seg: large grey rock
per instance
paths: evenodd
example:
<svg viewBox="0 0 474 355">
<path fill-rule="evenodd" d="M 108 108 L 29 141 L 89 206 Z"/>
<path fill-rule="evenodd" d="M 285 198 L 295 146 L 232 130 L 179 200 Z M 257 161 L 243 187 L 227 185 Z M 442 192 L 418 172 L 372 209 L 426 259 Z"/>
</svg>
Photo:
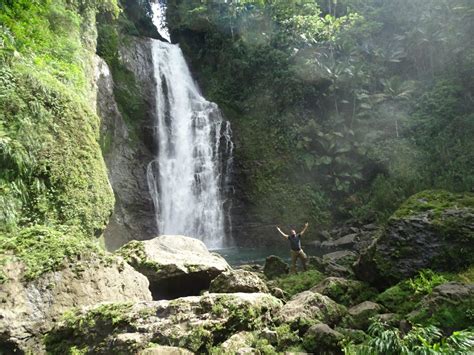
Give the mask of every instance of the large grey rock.
<svg viewBox="0 0 474 355">
<path fill-rule="evenodd" d="M 337 251 L 323 255 L 322 260 L 323 258 L 323 264 L 329 264 L 333 263 L 346 267 L 351 267 L 353 263 L 357 260 L 358 257 L 356 253 L 352 251 L 348 250 L 340 250 L 342 251 Z"/>
<path fill-rule="evenodd" d="M 79 309 L 66 320 L 58 323 L 47 337 L 47 350 L 53 349 L 61 346 L 65 353 L 73 347 L 81 348 L 87 345 L 90 352 L 96 354 L 110 354 L 117 353 L 116 343 L 118 339 L 131 338 L 135 341 L 140 339 L 141 343 L 134 342 L 131 348 L 119 348 L 124 353 L 135 353 L 147 348 L 150 342 L 160 345 L 176 346 L 195 352 L 201 353 L 206 350 L 206 346 L 227 339 L 237 332 L 252 330 L 256 322 L 263 325 L 271 321 L 271 315 L 282 307 L 282 302 L 268 294 L 260 293 L 233 293 L 231 294 L 208 294 L 201 296 L 192 296 L 175 299 L 170 301 L 166 300 L 134 303 L 104 304 L 92 307 Z"/>
<path fill-rule="evenodd" d="M 353 233 L 337 239 L 335 240 L 324 241 L 321 245 L 322 248 L 331 250 L 342 249 L 352 248 L 357 241 L 357 237 L 358 235 L 357 233 Z"/>
<path fill-rule="evenodd" d="M 208 289 L 212 280 L 223 272 L 230 270 L 230 266 L 220 255 L 209 252 L 203 242 L 193 238 L 176 235 L 163 235 L 147 241 L 133 241 L 124 246 L 117 252 L 138 271 L 146 276 L 150 282 L 150 286 L 154 299 L 173 298 L 189 295 L 197 295 L 202 290 Z"/>
<path fill-rule="evenodd" d="M 336 303 L 328 297 L 312 291 L 305 291 L 296 295 L 288 302 L 284 306 L 278 313 L 277 316 L 278 321 L 282 323 L 288 323 L 295 329 L 306 329 L 313 324 L 322 323 L 333 325 L 337 323 L 347 312 L 345 307 Z"/>
<path fill-rule="evenodd" d="M 139 355 L 193 355 L 194 353 L 186 349 L 185 349 L 178 347 L 166 346 L 160 345 L 158 345 L 151 348 L 143 349 L 145 350 L 140 351 Z"/>
<path fill-rule="evenodd" d="M 255 335 L 252 333 L 247 331 L 243 331 L 233 335 L 219 346 L 219 352 L 225 354 L 237 354 L 240 350 L 252 348 L 252 344 L 255 339 Z"/>
<path fill-rule="evenodd" d="M 311 326 L 308 330 L 304 335 L 303 340 L 303 345 L 307 351 L 311 353 L 326 354 L 324 353 L 332 354 L 336 353 L 341 353 L 341 346 L 339 343 L 343 338 L 342 334 L 334 330 L 326 324 L 322 323 Z"/>
<path fill-rule="evenodd" d="M 269 289 L 263 280 L 255 273 L 243 270 L 231 270 L 223 273 L 218 276 L 211 282 L 209 291 L 215 293 L 249 292 L 249 293 L 256 292 L 261 292 L 268 293 Z"/>
<path fill-rule="evenodd" d="M 474 207 L 472 203 L 473 195 L 468 193 L 462 194 L 453 194 L 443 191 L 425 191 L 410 197 L 390 219 L 387 226 L 383 232 L 363 254 L 355 266 L 355 270 L 358 278 L 372 283 L 378 287 L 383 288 L 415 275 L 419 270 L 427 268 L 437 271 L 457 271 L 474 264 Z"/>
<path fill-rule="evenodd" d="M 155 222 L 153 202 L 149 194 L 146 176 L 147 165 L 153 158 L 152 147 L 146 145 L 147 138 L 145 132 L 136 132 L 126 123 L 115 100 L 114 91 L 115 84 L 112 75 L 105 61 L 96 56 L 95 65 L 95 79 L 97 90 L 97 112 L 101 119 L 100 131 L 102 151 L 108 172 L 108 177 L 116 198 L 114 212 L 110 219 L 104 234 L 105 242 L 108 250 L 114 250 L 131 240 L 148 239 L 159 233 Z M 133 37 L 128 42 L 127 49 L 122 48 L 121 58 L 126 67 L 133 73 L 141 91 L 140 95 L 146 103 L 144 109 L 151 123 L 154 110 L 154 97 L 153 74 L 153 66 L 151 62 L 151 47 L 150 41 Z M 144 127 L 152 125 L 141 123 Z"/>
<path fill-rule="evenodd" d="M 348 309 L 348 312 L 351 317 L 349 321 L 351 328 L 365 330 L 369 325 L 371 321 L 371 318 L 385 311 L 384 307 L 376 303 L 369 301 L 365 301 L 361 303 Z"/>
<path fill-rule="evenodd" d="M 7 343 L 11 348 L 36 353 L 42 353 L 41 337 L 46 332 L 56 323 L 64 312 L 73 307 L 88 306 L 105 301 L 117 302 L 128 301 L 150 301 L 151 297 L 148 280 L 119 258 L 111 256 L 107 263 L 93 256 L 82 256 L 80 260 L 73 264 L 66 263 L 60 271 L 44 273 L 35 280 L 30 282 L 23 281 L 24 266 L 18 262 L 10 262 L 3 266 L 9 281 L 0 286 L 0 299 L 2 303 L 0 310 L 0 349 Z"/>
<path fill-rule="evenodd" d="M 288 274 L 289 270 L 289 268 L 288 264 L 283 261 L 280 257 L 273 255 L 267 257 L 265 262 L 264 269 L 264 274 L 270 279 L 271 279 L 282 276 Z"/>
</svg>

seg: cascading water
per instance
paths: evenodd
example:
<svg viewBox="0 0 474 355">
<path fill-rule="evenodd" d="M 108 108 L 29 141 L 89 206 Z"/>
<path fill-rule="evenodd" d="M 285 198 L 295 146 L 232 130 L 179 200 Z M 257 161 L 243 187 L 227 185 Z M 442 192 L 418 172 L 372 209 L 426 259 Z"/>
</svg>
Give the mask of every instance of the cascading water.
<svg viewBox="0 0 474 355">
<path fill-rule="evenodd" d="M 200 239 L 210 248 L 219 248 L 224 246 L 226 233 L 231 228 L 228 211 L 230 207 L 224 198 L 226 190 L 229 186 L 229 177 L 231 172 L 233 144 L 231 140 L 231 130 L 229 122 L 223 120 L 217 105 L 204 99 L 192 78 L 180 48 L 176 45 L 154 40 L 152 46 L 155 82 L 157 86 L 154 137 L 158 146 L 156 158 L 148 164 L 147 175 L 149 190 L 154 202 L 156 220 L 160 234 L 182 234 Z M 154 23 L 164 23 L 160 19 Z"/>
</svg>

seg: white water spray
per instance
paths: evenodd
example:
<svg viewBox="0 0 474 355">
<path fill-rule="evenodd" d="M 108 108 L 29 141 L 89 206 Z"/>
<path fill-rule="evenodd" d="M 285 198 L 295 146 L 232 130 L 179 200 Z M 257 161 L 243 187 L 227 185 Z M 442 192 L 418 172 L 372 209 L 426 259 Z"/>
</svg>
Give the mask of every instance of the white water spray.
<svg viewBox="0 0 474 355">
<path fill-rule="evenodd" d="M 227 211 L 229 207 L 223 197 L 228 186 L 231 171 L 233 144 L 231 140 L 230 123 L 223 120 L 217 105 L 204 99 L 192 78 L 179 46 L 154 40 L 152 44 L 154 75 L 157 87 L 154 135 L 158 148 L 156 158 L 148 164 L 147 179 L 150 193 L 153 199 L 157 224 L 160 234 L 181 234 L 201 239 L 210 248 L 219 248 L 224 246 L 226 231 L 231 227 Z"/>
</svg>

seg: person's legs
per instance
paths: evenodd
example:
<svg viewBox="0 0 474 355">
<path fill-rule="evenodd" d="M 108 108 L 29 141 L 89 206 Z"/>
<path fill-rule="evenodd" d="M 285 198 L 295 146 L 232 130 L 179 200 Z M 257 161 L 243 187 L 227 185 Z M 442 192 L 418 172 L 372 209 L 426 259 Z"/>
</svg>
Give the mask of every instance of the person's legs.
<svg viewBox="0 0 474 355">
<path fill-rule="evenodd" d="M 291 274 L 296 273 L 296 265 L 299 253 L 292 250 L 291 251 L 291 263 L 290 272 Z"/>
<path fill-rule="evenodd" d="M 308 258 L 306 254 L 305 254 L 303 250 L 300 250 L 299 252 L 299 256 L 301 259 L 304 272 L 305 271 L 307 271 L 307 262 Z"/>
</svg>

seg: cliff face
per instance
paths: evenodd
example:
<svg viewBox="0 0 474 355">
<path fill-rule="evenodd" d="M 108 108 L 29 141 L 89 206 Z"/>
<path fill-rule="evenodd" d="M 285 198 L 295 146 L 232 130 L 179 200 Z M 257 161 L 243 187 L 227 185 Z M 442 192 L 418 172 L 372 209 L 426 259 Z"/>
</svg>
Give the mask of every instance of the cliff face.
<svg viewBox="0 0 474 355">
<path fill-rule="evenodd" d="M 139 94 L 145 103 L 144 107 L 146 119 L 150 124 L 145 123 L 134 135 L 119 109 L 114 96 L 114 82 L 108 66 L 103 60 L 99 59 L 96 73 L 98 88 L 98 113 L 101 118 L 101 135 L 104 141 L 103 151 L 109 177 L 116 199 L 115 207 L 104 234 L 107 249 L 114 250 L 129 241 L 147 239 L 157 234 L 157 229 L 154 216 L 153 204 L 149 195 L 146 177 L 146 166 L 153 158 L 152 134 L 150 127 L 153 120 L 155 89 L 153 78 L 153 69 L 151 59 L 150 40 L 137 38 L 129 38 L 129 43 L 120 48 L 120 61 L 133 75 L 136 82 L 140 83 Z"/>
</svg>

